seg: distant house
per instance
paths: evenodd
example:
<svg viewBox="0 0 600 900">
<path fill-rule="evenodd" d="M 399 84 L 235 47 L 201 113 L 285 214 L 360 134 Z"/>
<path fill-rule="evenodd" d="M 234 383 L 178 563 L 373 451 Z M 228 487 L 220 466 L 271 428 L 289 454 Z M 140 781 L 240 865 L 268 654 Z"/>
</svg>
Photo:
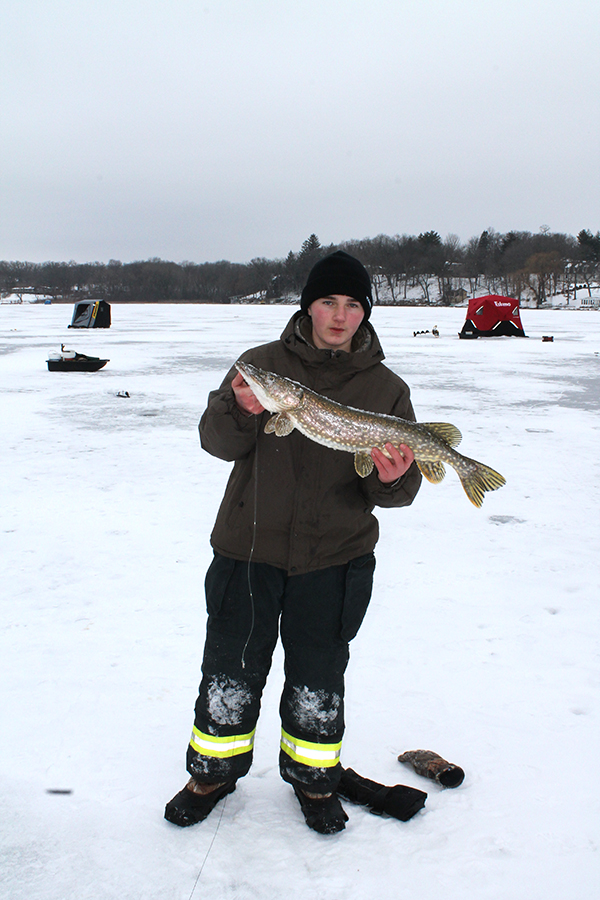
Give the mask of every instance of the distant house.
<svg viewBox="0 0 600 900">
<path fill-rule="evenodd" d="M 465 302 L 468 296 L 467 291 L 462 287 L 455 289 L 449 289 L 443 294 L 442 301 L 449 304 L 461 304 Z"/>
<path fill-rule="evenodd" d="M 579 304 L 581 308 L 592 308 L 596 309 L 600 308 L 600 293 L 595 295 L 584 297 L 579 298 Z"/>
</svg>

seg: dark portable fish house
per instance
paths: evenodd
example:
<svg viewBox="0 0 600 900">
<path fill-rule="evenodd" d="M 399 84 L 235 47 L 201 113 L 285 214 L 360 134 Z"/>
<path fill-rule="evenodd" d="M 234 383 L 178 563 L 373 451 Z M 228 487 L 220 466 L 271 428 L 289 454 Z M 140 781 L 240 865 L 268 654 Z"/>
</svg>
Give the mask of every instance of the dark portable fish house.
<svg viewBox="0 0 600 900">
<path fill-rule="evenodd" d="M 488 295 L 470 299 L 465 323 L 459 335 L 460 338 L 471 339 L 481 337 L 508 336 L 516 336 L 525 337 L 520 317 L 519 303 L 518 299 L 497 295 Z"/>
<path fill-rule="evenodd" d="M 75 306 L 71 323 L 68 328 L 109 328 L 111 324 L 111 315 L 110 306 L 105 300 L 92 300 L 77 303 Z"/>
</svg>

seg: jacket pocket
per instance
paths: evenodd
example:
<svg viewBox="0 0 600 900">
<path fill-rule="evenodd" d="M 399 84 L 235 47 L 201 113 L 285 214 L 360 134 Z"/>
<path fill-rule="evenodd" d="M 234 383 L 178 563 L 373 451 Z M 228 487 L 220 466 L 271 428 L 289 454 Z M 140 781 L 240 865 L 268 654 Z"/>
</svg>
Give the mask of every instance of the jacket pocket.
<svg viewBox="0 0 600 900">
<path fill-rule="evenodd" d="M 365 615 L 371 598 L 373 579 L 376 562 L 373 552 L 354 559 L 350 562 L 347 569 L 344 601 L 342 615 L 342 625 L 341 636 L 344 641 L 349 642 L 355 637 L 361 625 Z"/>
<path fill-rule="evenodd" d="M 215 552 L 214 558 L 207 571 L 205 581 L 206 603 L 207 611 L 209 615 L 214 616 L 218 615 L 222 607 L 224 598 L 236 565 L 236 559 L 223 556 Z"/>
</svg>

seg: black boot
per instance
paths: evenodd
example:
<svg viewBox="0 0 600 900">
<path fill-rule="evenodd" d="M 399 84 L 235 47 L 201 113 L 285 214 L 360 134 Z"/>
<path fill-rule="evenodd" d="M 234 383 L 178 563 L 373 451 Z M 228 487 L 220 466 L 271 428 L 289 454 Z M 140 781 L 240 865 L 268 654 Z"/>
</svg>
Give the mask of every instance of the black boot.
<svg viewBox="0 0 600 900">
<path fill-rule="evenodd" d="M 341 805 L 335 793 L 313 797 L 307 796 L 303 791 L 292 785 L 295 793 L 300 803 L 307 825 L 312 829 L 321 834 L 333 834 L 344 830 L 348 817 Z"/>
<path fill-rule="evenodd" d="M 340 796 L 352 802 L 365 806 L 374 814 L 386 814 L 406 822 L 424 807 L 427 794 L 417 789 L 401 785 L 396 785 L 389 787 L 358 775 L 355 771 L 350 768 L 344 770 L 337 791 Z"/>
<path fill-rule="evenodd" d="M 168 821 L 181 827 L 189 826 L 205 820 L 219 800 L 236 789 L 236 780 L 229 781 L 206 793 L 197 793 L 190 789 L 189 785 L 194 782 L 192 778 L 188 783 L 166 806 L 164 816 Z"/>
</svg>

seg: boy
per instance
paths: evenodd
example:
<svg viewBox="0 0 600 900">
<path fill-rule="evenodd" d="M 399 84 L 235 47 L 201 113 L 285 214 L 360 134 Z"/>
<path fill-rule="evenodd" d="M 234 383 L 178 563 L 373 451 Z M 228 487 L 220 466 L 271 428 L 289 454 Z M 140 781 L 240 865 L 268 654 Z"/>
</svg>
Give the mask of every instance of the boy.
<svg viewBox="0 0 600 900">
<path fill-rule="evenodd" d="M 325 835 L 343 830 L 347 817 L 335 792 L 341 775 L 340 755 L 344 724 L 344 674 L 349 658 L 349 643 L 360 627 L 371 596 L 378 528 L 372 507 L 399 507 L 411 504 L 422 480 L 409 447 L 386 445 L 391 458 L 373 448 L 374 472 L 362 480 L 356 474 L 352 455 L 317 445 L 295 431 L 284 439 L 263 433 L 269 416 L 234 367 L 218 390 L 211 393 L 199 426 L 202 448 L 220 458 L 235 462 L 210 540 L 216 554 L 206 576 L 208 623 L 196 717 L 186 762 L 191 781 L 166 806 L 165 818 L 183 827 L 203 820 L 249 769 L 260 700 L 280 630 L 285 656 L 285 682 L 280 705 L 282 727 L 280 770 L 282 778 L 293 786 L 308 826 Z M 341 250 L 322 259 L 312 268 L 301 296 L 301 304 L 278 341 L 247 351 L 240 359 L 285 376 L 345 405 L 415 420 L 407 385 L 383 364 L 384 354 L 369 320 L 372 307 L 371 281 L 362 263 Z"/>
</svg>

